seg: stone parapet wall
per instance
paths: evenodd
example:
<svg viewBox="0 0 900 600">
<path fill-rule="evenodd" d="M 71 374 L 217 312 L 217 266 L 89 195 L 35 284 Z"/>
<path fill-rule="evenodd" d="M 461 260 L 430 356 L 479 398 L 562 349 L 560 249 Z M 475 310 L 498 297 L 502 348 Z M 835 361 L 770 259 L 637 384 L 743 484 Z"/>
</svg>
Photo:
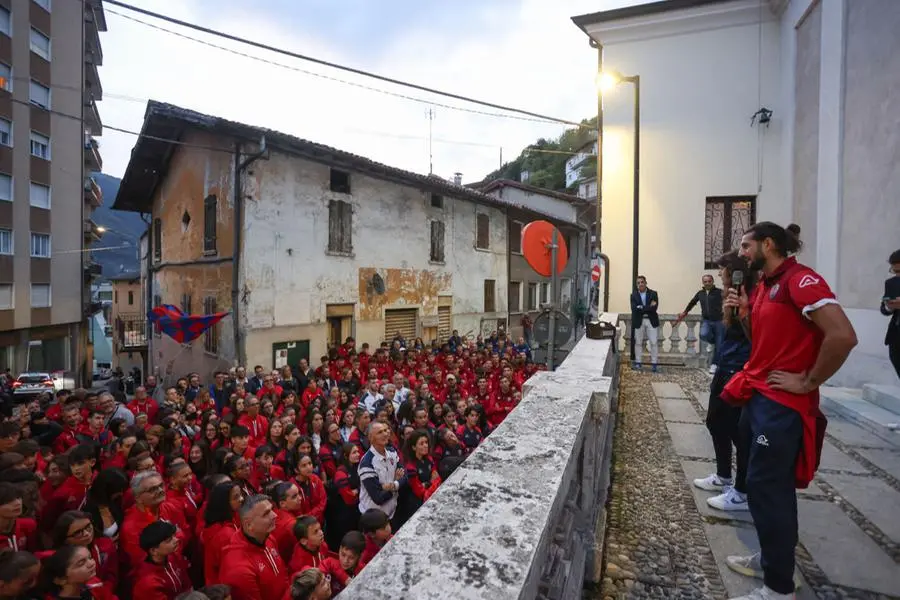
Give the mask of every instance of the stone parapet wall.
<svg viewBox="0 0 900 600">
<path fill-rule="evenodd" d="M 556 371 L 538 374 L 526 383 L 521 403 L 507 418 L 430 498 L 342 594 L 340 598 L 497 600 L 542 598 L 553 599 L 579 598 L 585 580 L 599 580 L 605 516 L 603 509 L 607 496 L 618 383 L 618 357 L 610 340 L 581 339 Z M 606 314 L 604 319 L 615 323 L 619 315 Z"/>
</svg>

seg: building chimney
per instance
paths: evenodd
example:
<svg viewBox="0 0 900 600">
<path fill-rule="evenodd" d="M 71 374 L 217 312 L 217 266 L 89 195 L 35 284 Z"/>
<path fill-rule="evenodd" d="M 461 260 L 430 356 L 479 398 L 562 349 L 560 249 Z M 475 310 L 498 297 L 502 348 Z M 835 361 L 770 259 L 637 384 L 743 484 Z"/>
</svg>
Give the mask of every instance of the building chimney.
<svg viewBox="0 0 900 600">
<path fill-rule="evenodd" d="M 462 184 L 462 173 L 458 172 L 454 173 L 453 181 L 455 185 L 461 186 Z"/>
</svg>

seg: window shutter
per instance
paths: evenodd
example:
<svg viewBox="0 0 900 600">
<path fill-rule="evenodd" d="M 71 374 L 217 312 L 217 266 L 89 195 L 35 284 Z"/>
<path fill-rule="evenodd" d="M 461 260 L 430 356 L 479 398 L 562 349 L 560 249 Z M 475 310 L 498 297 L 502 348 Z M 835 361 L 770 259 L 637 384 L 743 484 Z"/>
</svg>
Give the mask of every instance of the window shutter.
<svg viewBox="0 0 900 600">
<path fill-rule="evenodd" d="M 217 197 L 214 195 L 209 195 L 204 200 L 204 252 L 216 252 L 217 220 Z"/>
<path fill-rule="evenodd" d="M 445 224 L 441 221 L 431 221 L 431 260 L 435 262 L 444 262 L 445 258 L 445 252 L 444 248 L 445 240 Z"/>
<path fill-rule="evenodd" d="M 157 218 L 153 222 L 152 240 L 153 244 L 153 255 L 155 260 L 161 260 L 161 219 Z"/>
<path fill-rule="evenodd" d="M 341 250 L 348 253 L 353 251 L 352 240 L 352 205 L 349 203 L 341 202 L 342 213 L 341 218 L 342 246 Z"/>
<path fill-rule="evenodd" d="M 489 216 L 486 214 L 478 213 L 476 217 L 476 247 L 482 249 L 488 249 L 490 240 L 489 230 L 490 226 Z"/>
</svg>

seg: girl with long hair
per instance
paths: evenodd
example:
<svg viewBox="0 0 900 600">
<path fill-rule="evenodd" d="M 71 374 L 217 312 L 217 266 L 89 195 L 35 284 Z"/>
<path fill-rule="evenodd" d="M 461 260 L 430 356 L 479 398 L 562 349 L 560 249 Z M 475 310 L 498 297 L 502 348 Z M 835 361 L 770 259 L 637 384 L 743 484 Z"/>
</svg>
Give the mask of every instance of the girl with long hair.
<svg viewBox="0 0 900 600">
<path fill-rule="evenodd" d="M 219 568 L 224 554 L 223 550 L 234 534 L 241 531 L 241 524 L 238 512 L 244 500 L 244 496 L 239 485 L 231 480 L 215 485 L 210 492 L 209 499 L 204 512 L 204 520 L 206 525 L 201 534 L 201 541 L 204 553 L 204 580 L 206 585 L 218 584 L 220 580 Z"/>
<path fill-rule="evenodd" d="M 117 544 L 111 538 L 98 535 L 90 514 L 79 511 L 67 511 L 60 516 L 54 525 L 51 534 L 52 548 L 59 548 L 66 545 L 80 546 L 88 549 L 96 565 L 96 576 L 108 586 L 110 590 L 115 590 L 118 584 L 119 574 L 119 558 Z"/>
<path fill-rule="evenodd" d="M 341 540 L 346 533 L 357 529 L 360 513 L 358 508 L 360 483 L 358 472 L 358 466 L 362 456 L 359 448 L 354 444 L 345 442 L 341 448 L 341 457 L 333 480 L 332 491 L 328 504 L 326 518 L 327 523 L 326 534 L 327 542 L 330 548 L 339 548 Z"/>
<path fill-rule="evenodd" d="M 90 552 L 86 547 L 74 545 L 64 545 L 43 561 L 41 576 L 44 590 L 47 598 L 82 600 L 89 598 L 96 600 L 112 600 L 116 598 L 114 591 L 97 577 L 97 565 Z"/>
</svg>

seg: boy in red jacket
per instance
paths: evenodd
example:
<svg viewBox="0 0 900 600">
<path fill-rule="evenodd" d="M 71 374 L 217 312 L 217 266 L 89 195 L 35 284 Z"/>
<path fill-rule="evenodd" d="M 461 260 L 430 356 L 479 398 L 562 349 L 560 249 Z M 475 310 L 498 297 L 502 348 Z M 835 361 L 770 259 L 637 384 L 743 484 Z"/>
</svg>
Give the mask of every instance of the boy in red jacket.
<svg viewBox="0 0 900 600">
<path fill-rule="evenodd" d="M 23 507 L 23 495 L 20 487 L 12 483 L 0 482 L 0 547 L 9 548 L 15 551 L 34 549 L 37 545 L 36 522 L 32 519 L 22 517 Z"/>
<path fill-rule="evenodd" d="M 324 559 L 320 568 L 325 574 L 330 576 L 332 594 L 335 598 L 346 586 L 349 582 L 360 570 L 360 559 L 366 545 L 366 538 L 359 531 L 350 531 L 342 538 L 339 552 L 337 557 L 328 557 Z"/>
<path fill-rule="evenodd" d="M 146 560 L 139 565 L 135 578 L 132 597 L 144 600 L 173 600 L 181 594 L 192 590 L 192 586 L 188 573 L 187 564 L 177 551 L 180 543 L 177 535 L 177 526 L 161 519 L 151 523 L 144 528 L 139 537 L 140 546 L 147 554 Z"/>
<path fill-rule="evenodd" d="M 361 515 L 359 523 L 360 528 L 365 536 L 366 544 L 359 561 L 359 569 L 361 570 L 367 565 L 392 537 L 392 533 L 390 521 L 388 515 L 383 511 L 376 508 L 371 508 Z"/>
<path fill-rule="evenodd" d="M 312 516 L 306 515 L 298 518 L 295 522 L 293 530 L 297 542 L 290 560 L 290 571 L 295 573 L 311 567 L 320 568 L 325 559 L 335 555 L 329 551 L 324 541 L 324 533 L 318 520 Z"/>
<path fill-rule="evenodd" d="M 41 523 L 48 529 L 52 527 L 59 515 L 68 510 L 81 510 L 86 501 L 87 493 L 94 479 L 93 468 L 95 464 L 96 448 L 91 444 L 82 444 L 72 449 L 68 455 L 68 463 L 69 477 L 57 488 L 44 508 L 41 517 Z"/>
</svg>

